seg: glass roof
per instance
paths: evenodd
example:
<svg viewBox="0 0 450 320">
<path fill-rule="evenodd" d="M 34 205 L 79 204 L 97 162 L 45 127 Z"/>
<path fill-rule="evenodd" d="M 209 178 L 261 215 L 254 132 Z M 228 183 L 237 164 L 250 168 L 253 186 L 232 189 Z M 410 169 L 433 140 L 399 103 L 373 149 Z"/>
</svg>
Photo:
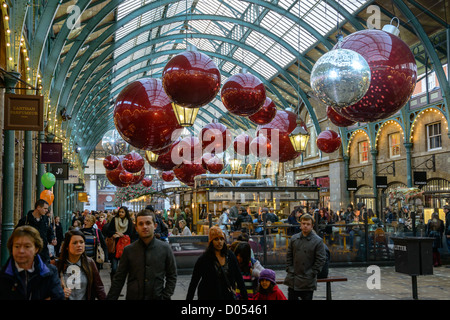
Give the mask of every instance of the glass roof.
<svg viewBox="0 0 450 320">
<path fill-rule="evenodd" d="M 182 0 L 157 7 L 138 16 L 115 32 L 116 43 L 137 29 L 158 21 L 180 16 L 185 18 L 173 23 L 162 24 L 150 30 L 143 31 L 114 50 L 115 67 L 113 69 L 113 99 L 117 98 L 119 88 L 142 77 L 160 77 L 164 66 L 174 54 L 172 50 L 184 51 L 186 47 L 186 41 L 196 46 L 199 51 L 217 53 L 230 59 L 221 59 L 212 57 L 221 70 L 223 77 L 222 82 L 226 81 L 224 74 L 234 74 L 240 72 L 241 68 L 236 62 L 246 65 L 249 72 L 260 75 L 269 81 L 278 75 L 280 69 L 286 69 L 297 60 L 296 54 L 303 54 L 318 42 L 317 38 L 295 21 L 298 17 L 323 37 L 336 28 L 338 22 L 345 20 L 326 0 L 317 1 L 313 0 L 278 0 L 279 12 L 246 1 L 234 0 L 223 1 L 219 0 Z M 162 1 L 126 0 L 117 8 L 117 20 L 119 21 L 141 7 L 150 3 Z M 347 10 L 351 14 L 364 4 L 367 0 L 339 0 L 338 5 Z M 164 42 L 152 41 L 158 38 L 178 34 L 185 35 L 177 40 L 169 40 Z M 191 18 L 198 15 L 210 15 L 221 16 L 220 20 L 199 19 L 202 17 Z M 221 36 L 240 42 L 242 47 L 220 41 Z M 253 30 L 230 19 L 241 19 L 254 25 Z M 147 43 L 147 46 L 131 54 L 125 55 L 135 47 Z M 216 99 L 212 104 L 216 107 L 226 112 L 220 100 Z M 296 52 L 291 52 L 276 39 L 282 40 L 293 48 Z M 213 36 L 213 38 L 190 37 L 194 34 L 204 34 Z M 146 56 L 150 58 L 138 63 L 134 62 Z M 287 17 L 281 13 L 285 10 L 293 16 Z M 129 66 L 124 71 L 123 66 Z M 154 64 L 160 67 L 153 68 Z M 210 106 L 206 109 L 215 109 Z M 119 74 L 116 70 L 122 70 Z M 207 120 L 210 116 L 204 116 Z M 273 36 L 269 37 L 270 32 Z"/>
</svg>

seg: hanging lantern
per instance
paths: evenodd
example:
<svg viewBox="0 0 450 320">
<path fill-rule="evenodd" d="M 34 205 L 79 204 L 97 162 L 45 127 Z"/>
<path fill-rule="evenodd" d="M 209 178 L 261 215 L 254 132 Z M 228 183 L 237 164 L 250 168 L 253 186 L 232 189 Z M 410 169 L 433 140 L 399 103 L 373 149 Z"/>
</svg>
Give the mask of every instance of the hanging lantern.
<svg viewBox="0 0 450 320">
<path fill-rule="evenodd" d="M 159 154 L 157 154 L 151 151 L 146 151 L 145 153 L 147 161 L 150 163 L 151 162 L 156 162 L 158 160 L 159 156 Z"/>
<path fill-rule="evenodd" d="M 221 123 L 215 121 L 212 123 L 208 124 L 203 127 L 200 133 L 203 151 L 213 154 L 218 154 L 226 151 L 231 144 L 232 140 L 232 135 L 230 131 L 226 126 Z"/>
<path fill-rule="evenodd" d="M 359 101 L 366 93 L 370 85 L 370 79 L 371 71 L 368 63 L 361 55 L 354 51 L 346 49 L 341 49 L 338 47 L 321 56 L 314 65 L 311 74 L 310 79 L 311 87 L 316 95 L 322 102 L 335 108 L 345 107 L 353 104 Z"/>
<path fill-rule="evenodd" d="M 191 45 L 186 49 L 188 50 L 173 57 L 166 65 L 162 74 L 162 84 L 166 93 L 175 104 L 185 108 L 199 108 L 207 104 L 213 100 L 220 90 L 221 78 L 220 72 L 211 58 L 204 54 L 197 51 L 196 47 Z"/>
<path fill-rule="evenodd" d="M 306 151 L 308 141 L 310 136 L 309 134 L 302 124 L 303 122 L 300 118 L 297 122 L 297 127 L 290 133 L 289 138 L 293 147 L 295 151 L 301 153 Z"/>
<path fill-rule="evenodd" d="M 257 125 L 262 125 L 267 124 L 271 122 L 275 116 L 277 110 L 274 102 L 268 97 L 266 97 L 265 102 L 262 108 L 258 111 L 252 115 L 247 118 Z"/>
<path fill-rule="evenodd" d="M 161 149 L 170 145 L 174 139 L 178 138 L 181 134 L 181 127 L 177 120 L 172 106 L 172 102 L 163 90 L 161 81 L 157 79 L 143 78 L 129 84 L 121 91 L 116 101 L 114 111 L 114 121 L 116 128 L 126 142 L 139 149 L 152 151 Z"/>
<path fill-rule="evenodd" d="M 134 151 L 132 151 L 132 152 L 126 155 L 122 158 L 122 165 L 125 170 L 129 172 L 134 173 L 141 171 L 141 170 L 144 166 L 145 162 L 144 158 L 138 153 Z M 147 151 L 150 152 L 152 151 Z"/>
<path fill-rule="evenodd" d="M 230 166 L 232 171 L 238 172 L 239 169 L 242 163 L 242 160 L 236 157 L 232 159 L 228 162 L 230 162 Z"/>
<path fill-rule="evenodd" d="M 177 120 L 181 127 L 189 127 L 193 126 L 199 110 L 199 108 L 189 108 L 183 107 L 180 105 L 173 103 L 172 102 L 173 109 L 176 116 Z"/>
<path fill-rule="evenodd" d="M 371 75 L 370 86 L 364 97 L 354 104 L 334 110 L 346 118 L 356 122 L 375 122 L 392 116 L 404 106 L 410 98 L 414 90 L 417 79 L 417 67 L 414 56 L 408 45 L 397 36 L 398 32 L 392 33 L 385 31 L 399 28 L 389 25 L 380 30 L 373 29 L 358 31 L 344 38 L 341 44 L 341 48 L 355 51 L 365 58 L 369 65 L 371 70 Z"/>
<path fill-rule="evenodd" d="M 317 137 L 316 142 L 318 149 L 326 153 L 331 153 L 337 150 L 338 150 L 341 145 L 341 139 L 339 135 L 339 134 L 334 131 L 327 128 L 327 130 L 322 131 Z"/>
<path fill-rule="evenodd" d="M 347 127 L 352 125 L 356 123 L 355 122 L 346 118 L 335 111 L 332 106 L 327 106 L 327 116 L 330 121 L 335 125 L 339 127 Z"/>
<path fill-rule="evenodd" d="M 226 109 L 232 114 L 240 116 L 251 116 L 260 110 L 263 106 L 266 100 L 266 91 L 264 86 L 260 79 L 251 74 L 247 73 L 244 68 L 241 73 L 236 74 L 230 77 L 224 84 L 221 91 L 221 99 Z"/>
</svg>

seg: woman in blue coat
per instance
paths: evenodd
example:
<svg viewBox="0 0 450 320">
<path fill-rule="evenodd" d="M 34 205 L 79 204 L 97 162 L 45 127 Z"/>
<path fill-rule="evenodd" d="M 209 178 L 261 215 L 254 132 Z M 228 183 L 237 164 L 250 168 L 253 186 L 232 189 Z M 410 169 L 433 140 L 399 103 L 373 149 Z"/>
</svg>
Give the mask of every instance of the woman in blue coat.
<svg viewBox="0 0 450 320">
<path fill-rule="evenodd" d="M 43 249 L 43 242 L 38 231 L 34 228 L 30 226 L 22 226 L 16 228 L 7 242 L 7 246 L 11 256 L 7 261 L 0 272 L 0 300 L 64 300 L 64 293 L 58 276 L 56 267 L 49 264 L 45 264 L 38 253 Z"/>
</svg>

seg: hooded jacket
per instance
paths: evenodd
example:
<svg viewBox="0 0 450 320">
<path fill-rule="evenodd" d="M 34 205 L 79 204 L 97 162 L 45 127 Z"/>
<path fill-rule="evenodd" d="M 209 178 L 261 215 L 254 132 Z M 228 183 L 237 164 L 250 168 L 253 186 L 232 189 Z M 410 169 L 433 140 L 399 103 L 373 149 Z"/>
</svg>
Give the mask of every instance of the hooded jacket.
<svg viewBox="0 0 450 320">
<path fill-rule="evenodd" d="M 264 294 L 260 292 L 257 292 L 252 299 L 253 300 L 287 300 L 287 299 L 283 292 L 279 289 L 278 285 L 275 285 L 272 291 L 273 292 L 267 293 L 269 294 Z"/>
<path fill-rule="evenodd" d="M 27 281 L 24 281 L 16 268 L 15 263 L 11 256 L 0 272 L 0 300 L 42 300 L 46 299 L 57 300 L 64 300 L 64 294 L 58 274 L 55 266 L 49 264 L 45 264 L 39 255 L 36 255 L 34 262 L 34 270 L 31 274 L 27 272 Z"/>
</svg>

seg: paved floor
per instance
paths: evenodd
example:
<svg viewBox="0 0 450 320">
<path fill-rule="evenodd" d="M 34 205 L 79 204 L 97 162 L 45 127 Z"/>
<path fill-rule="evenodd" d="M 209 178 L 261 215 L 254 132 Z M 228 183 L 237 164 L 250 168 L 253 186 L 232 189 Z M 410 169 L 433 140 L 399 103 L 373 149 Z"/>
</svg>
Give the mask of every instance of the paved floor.
<svg viewBox="0 0 450 320">
<path fill-rule="evenodd" d="M 412 280 L 411 276 L 395 272 L 395 268 L 391 266 L 372 266 L 371 268 L 365 267 L 348 267 L 330 268 L 329 276 L 340 276 L 348 278 L 348 282 L 336 282 L 332 284 L 332 296 L 333 300 L 412 300 Z M 417 278 L 418 296 L 419 300 L 450 300 L 450 269 L 445 266 L 434 268 L 433 275 L 419 276 Z M 175 300 L 185 300 L 187 291 L 191 277 L 191 275 L 182 274 L 178 276 L 176 289 L 172 299 Z M 104 283 L 106 292 L 108 292 L 110 287 L 109 264 L 105 263 L 100 273 Z M 314 295 L 314 300 L 326 300 L 326 284 L 319 283 L 318 288 Z M 284 278 L 286 273 L 284 270 L 275 270 L 277 275 L 277 279 Z M 279 285 L 280 289 L 287 295 L 287 287 L 284 285 Z M 121 293 L 125 294 L 126 285 Z M 120 299 L 125 299 L 125 296 L 121 296 Z"/>
</svg>

